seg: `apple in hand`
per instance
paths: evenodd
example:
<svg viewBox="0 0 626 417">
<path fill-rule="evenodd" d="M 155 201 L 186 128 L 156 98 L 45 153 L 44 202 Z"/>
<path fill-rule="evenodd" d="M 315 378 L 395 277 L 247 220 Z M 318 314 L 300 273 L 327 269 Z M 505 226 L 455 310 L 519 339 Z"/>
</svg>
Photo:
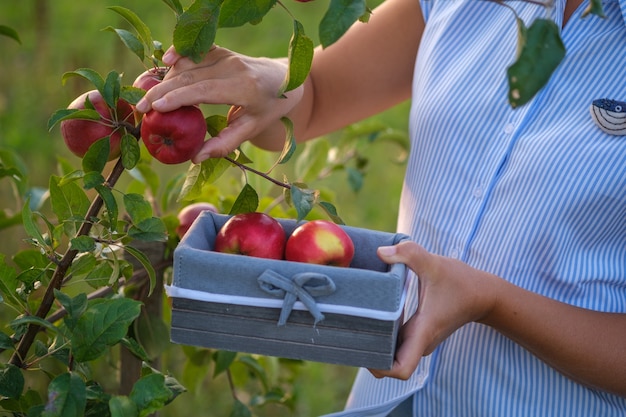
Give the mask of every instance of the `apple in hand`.
<svg viewBox="0 0 626 417">
<path fill-rule="evenodd" d="M 177 216 L 179 223 L 176 229 L 177 235 L 181 238 L 183 237 L 197 217 L 204 211 L 209 211 L 214 213 L 218 213 L 217 208 L 213 204 L 206 202 L 197 202 L 186 206 L 180 210 Z"/>
<path fill-rule="evenodd" d="M 156 159 L 165 164 L 179 164 L 190 160 L 202 147 L 207 130 L 205 119 L 201 110 L 195 106 L 184 106 L 169 112 L 159 112 L 152 110 L 144 115 L 141 125 L 141 138 L 149 153 Z"/>
<path fill-rule="evenodd" d="M 255 212 L 237 214 L 228 219 L 220 229 L 216 237 L 214 245 L 214 250 L 218 252 L 244 255 L 263 258 L 274 259 L 283 259 L 284 255 L 285 243 L 287 239 L 285 232 L 281 224 L 275 219 L 265 213 Z"/>
<path fill-rule="evenodd" d="M 133 109 L 126 101 L 118 100 L 117 109 L 115 113 L 108 107 L 100 92 L 96 90 L 91 90 L 80 95 L 68 105 L 68 109 L 85 109 L 87 98 L 93 107 L 101 116 L 101 120 L 73 119 L 68 119 L 61 122 L 60 131 L 69 150 L 78 157 L 82 158 L 93 143 L 102 138 L 110 136 L 110 150 L 108 158 L 109 161 L 119 157 L 121 150 L 122 122 L 133 123 Z"/>
<path fill-rule="evenodd" d="M 147 91 L 156 85 L 162 82 L 169 69 L 168 67 L 154 67 L 145 71 L 138 76 L 133 82 L 132 86 Z M 137 125 L 140 122 L 144 114 L 135 110 L 135 121 Z"/>
<path fill-rule="evenodd" d="M 324 220 L 312 220 L 301 225 L 296 228 L 288 239 L 286 244 L 285 255 L 285 260 L 300 262 L 343 267 L 348 267 L 354 256 L 354 245 L 349 235 L 338 225 L 330 221 Z"/>
<path fill-rule="evenodd" d="M 140 88 L 146 91 L 150 90 L 154 86 L 158 84 L 163 80 L 169 69 L 168 67 L 153 67 L 142 73 L 136 78 L 132 85 L 134 87 Z"/>
</svg>

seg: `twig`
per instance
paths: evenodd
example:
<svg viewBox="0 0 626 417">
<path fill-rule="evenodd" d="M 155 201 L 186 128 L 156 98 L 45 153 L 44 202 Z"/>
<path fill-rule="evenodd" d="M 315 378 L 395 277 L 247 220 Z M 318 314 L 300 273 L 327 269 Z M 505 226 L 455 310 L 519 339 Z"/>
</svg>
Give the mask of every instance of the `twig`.
<svg viewBox="0 0 626 417">
<path fill-rule="evenodd" d="M 273 183 L 279 186 L 283 187 L 287 189 L 291 189 L 291 185 L 275 179 L 268 175 L 264 173 L 246 165 L 239 162 L 229 157 L 223 157 L 227 160 L 233 164 L 239 167 L 240 169 L 249 171 L 264 178 Z"/>
</svg>

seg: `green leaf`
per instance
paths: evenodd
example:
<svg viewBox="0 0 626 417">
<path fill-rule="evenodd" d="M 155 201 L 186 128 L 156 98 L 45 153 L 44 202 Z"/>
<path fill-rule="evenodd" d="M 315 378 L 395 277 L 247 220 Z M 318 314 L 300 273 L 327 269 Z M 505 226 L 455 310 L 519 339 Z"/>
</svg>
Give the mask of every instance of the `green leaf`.
<svg viewBox="0 0 626 417">
<path fill-rule="evenodd" d="M 138 260 L 144 268 L 148 274 L 150 282 L 150 287 L 149 294 L 151 294 L 156 284 L 156 274 L 154 269 L 149 259 L 144 253 L 137 249 L 127 244 L 124 249 L 126 252 Z"/>
<path fill-rule="evenodd" d="M 219 27 L 238 27 L 250 22 L 260 21 L 277 2 L 277 0 L 249 0 L 245 1 L 237 0 L 225 0 L 221 8 L 219 19 Z"/>
<path fill-rule="evenodd" d="M 165 385 L 165 377 L 161 374 L 157 373 L 153 373 L 139 379 L 135 384 L 130 394 L 131 400 L 136 404 L 139 411 L 139 416 L 144 417 L 160 409 L 169 402 L 173 396 L 173 392 Z"/>
<path fill-rule="evenodd" d="M 5 259 L 5 255 L 0 253 L 0 298 L 5 297 L 5 301 L 9 301 L 13 306 L 21 306 L 20 300 L 16 296 L 16 292 L 18 285 L 17 274 L 16 270 L 12 267 L 6 264 Z"/>
<path fill-rule="evenodd" d="M 93 238 L 89 236 L 79 236 L 70 240 L 70 247 L 72 250 L 76 250 L 80 252 L 90 252 L 95 250 L 96 246 L 95 242 Z"/>
<path fill-rule="evenodd" d="M 100 185 L 95 187 L 96 190 L 102 199 L 106 208 L 110 223 L 110 226 L 114 231 L 117 227 L 117 221 L 119 213 L 117 203 L 110 188 L 103 185 Z"/>
<path fill-rule="evenodd" d="M 303 25 L 298 21 L 294 19 L 294 25 L 292 37 L 290 42 L 288 55 L 289 69 L 279 91 L 278 96 L 282 96 L 285 92 L 290 91 L 301 85 L 306 79 L 310 71 L 313 57 L 314 47 L 313 41 L 305 34 Z"/>
<path fill-rule="evenodd" d="M 67 313 L 64 319 L 65 325 L 71 330 L 73 329 L 77 321 L 87 308 L 88 302 L 87 295 L 84 293 L 80 293 L 76 296 L 72 297 L 56 289 L 54 291 L 55 297 L 63 307 Z"/>
<path fill-rule="evenodd" d="M 336 209 L 334 205 L 328 202 L 321 201 L 317 203 L 327 214 L 331 220 L 335 223 L 343 225 L 345 224 L 344 222 L 338 214 Z"/>
<path fill-rule="evenodd" d="M 233 362 L 237 356 L 237 352 L 234 352 L 222 350 L 217 350 L 214 355 L 215 366 L 213 374 L 213 378 L 224 372 L 228 369 Z"/>
<path fill-rule="evenodd" d="M 115 12 L 121 16 L 128 21 L 137 33 L 139 38 L 143 44 L 149 48 L 153 45 L 152 35 L 149 28 L 134 12 L 129 9 L 123 7 L 117 6 L 112 6 L 107 8 Z"/>
<path fill-rule="evenodd" d="M 22 218 L 23 226 L 27 234 L 41 245 L 45 245 L 45 240 L 43 236 L 37 226 L 35 222 L 33 217 L 33 213 L 30 208 L 29 201 L 28 198 L 22 209 Z"/>
<path fill-rule="evenodd" d="M 86 403 L 86 386 L 81 377 L 73 372 L 62 374 L 53 379 L 48 386 L 48 401 L 41 417 L 81 417 L 84 415 Z"/>
<path fill-rule="evenodd" d="M 245 184 L 237 198 L 234 203 L 229 213 L 231 215 L 240 213 L 244 213 L 253 212 L 257 210 L 259 202 L 259 198 L 256 192 L 253 187 L 248 184 Z"/>
<path fill-rule="evenodd" d="M 18 318 L 14 320 L 10 323 L 10 326 L 15 329 L 25 325 L 34 325 L 42 327 L 54 333 L 58 333 L 58 328 L 51 323 L 46 320 L 36 316 L 27 315 Z"/>
<path fill-rule="evenodd" d="M 507 71 L 509 83 L 509 103 L 514 108 L 524 105 L 532 99 L 540 89 L 546 85 L 552 74 L 565 56 L 565 48 L 560 37 L 560 30 L 554 21 L 547 19 L 536 19 L 528 29 L 526 34 L 527 38 L 520 55 L 515 63 L 510 66 Z"/>
<path fill-rule="evenodd" d="M 352 167 L 347 167 L 346 170 L 348 178 L 348 182 L 351 188 L 354 192 L 358 192 L 362 188 L 364 180 L 364 177 L 361 171 Z"/>
<path fill-rule="evenodd" d="M 15 30 L 10 27 L 4 25 L 0 25 L 0 35 L 3 35 L 9 37 L 13 39 L 20 44 L 21 44 L 21 40 L 18 34 Z"/>
<path fill-rule="evenodd" d="M 110 149 L 110 138 L 107 136 L 96 141 L 90 146 L 82 160 L 82 167 L 85 172 L 95 171 L 96 172 L 102 172 L 108 160 Z"/>
<path fill-rule="evenodd" d="M 21 370 L 14 365 L 8 364 L 4 369 L 0 369 L 0 397 L 17 398 L 21 395 L 24 387 L 24 378 Z"/>
<path fill-rule="evenodd" d="M 173 400 L 181 394 L 187 391 L 187 390 L 178 380 L 173 377 L 169 375 L 165 375 L 165 384 L 167 388 L 171 391 L 173 395 L 170 398 L 170 402 Z"/>
<path fill-rule="evenodd" d="M 77 278 L 82 277 L 90 273 L 96 266 L 97 261 L 93 253 L 85 253 L 84 254 L 77 256 L 74 260 L 68 273 L 73 278 Z"/>
<path fill-rule="evenodd" d="M 301 221 L 309 214 L 317 200 L 318 196 L 318 191 L 307 188 L 306 184 L 298 183 L 291 183 L 290 196 L 291 203 L 297 211 L 297 221 Z"/>
<path fill-rule="evenodd" d="M 50 132 L 56 124 L 62 121 L 72 119 L 83 119 L 92 120 L 96 121 L 101 119 L 101 115 L 95 110 L 91 109 L 61 109 L 53 113 L 49 119 L 47 123 L 47 127 Z"/>
<path fill-rule="evenodd" d="M 155 359 L 169 347 L 169 329 L 161 317 L 157 315 L 145 314 L 141 314 L 134 323 L 133 327 L 135 336 L 137 340 L 143 348 L 151 360 Z"/>
<path fill-rule="evenodd" d="M 221 6 L 223 0 L 194 0 L 190 7 L 178 17 L 173 36 L 173 43 L 178 53 L 183 56 L 190 57 L 195 63 L 199 63 L 204 57 L 214 43 Z"/>
<path fill-rule="evenodd" d="M 231 411 L 230 417 L 252 417 L 252 414 L 248 407 L 238 399 L 235 399 L 232 412 Z"/>
<path fill-rule="evenodd" d="M 319 36 L 321 44 L 325 48 L 337 41 L 359 18 L 367 12 L 367 9 L 365 0 L 331 0 L 330 5 L 328 9 L 320 22 L 319 31 Z"/>
<path fill-rule="evenodd" d="M 121 153 L 122 163 L 124 168 L 128 170 L 134 168 L 140 160 L 140 147 L 138 142 L 136 138 L 132 135 L 128 134 L 124 134 L 121 138 Z"/>
<path fill-rule="evenodd" d="M 49 190 L 52 209 L 57 217 L 59 223 L 63 223 L 66 235 L 71 236 L 75 235 L 83 220 L 88 210 L 90 203 L 89 199 L 82 188 L 74 182 L 67 182 L 61 186 L 62 178 L 55 176 L 51 176 L 49 183 Z"/>
<path fill-rule="evenodd" d="M 123 199 L 125 207 L 131 219 L 135 223 L 139 223 L 143 221 L 152 217 L 153 213 L 151 204 L 143 197 L 143 195 L 133 193 L 129 193 L 124 195 Z"/>
<path fill-rule="evenodd" d="M 120 342 L 124 347 L 139 359 L 145 362 L 151 361 L 152 359 L 145 350 L 138 342 L 135 338 L 123 338 Z M 169 335 L 164 339 L 169 342 Z"/>
<path fill-rule="evenodd" d="M 220 115 L 207 116 L 205 120 L 207 125 L 207 131 L 209 135 L 213 137 L 218 135 L 228 124 L 227 117 Z"/>
<path fill-rule="evenodd" d="M 295 162 L 294 170 L 298 181 L 307 182 L 318 178 L 322 170 L 327 166 L 328 154 L 331 148 L 330 143 L 327 138 L 320 138 L 315 140 L 306 142 L 303 150 L 299 155 Z"/>
<path fill-rule="evenodd" d="M 98 288 L 115 283 L 118 277 L 114 275 L 114 271 L 112 266 L 111 266 L 110 262 L 107 261 L 98 263 L 85 277 L 85 282 L 94 288 Z"/>
<path fill-rule="evenodd" d="M 582 15 L 583 18 L 591 14 L 595 15 L 602 18 L 605 18 L 606 16 L 603 9 L 602 0 L 590 0 L 590 1 L 587 7 L 584 11 Z"/>
<path fill-rule="evenodd" d="M 251 355 L 239 355 L 237 362 L 244 365 L 252 374 L 256 375 L 258 379 L 262 384 L 265 391 L 270 390 L 270 384 L 268 380 L 268 374 L 263 366 L 259 361 L 259 360 Z"/>
<path fill-rule="evenodd" d="M 210 158 L 199 164 L 191 164 L 186 174 L 186 178 L 177 201 L 190 200 L 195 199 L 202 195 L 202 190 L 204 185 L 213 183 L 227 171 L 231 166 L 230 162 L 223 158 Z"/>
<path fill-rule="evenodd" d="M 278 163 L 281 164 L 288 162 L 293 155 L 296 149 L 296 142 L 295 137 L 293 133 L 293 124 L 291 120 L 283 116 L 281 119 L 286 131 L 286 137 L 283 149 L 279 158 L 278 159 Z"/>
<path fill-rule="evenodd" d="M 110 31 L 117 34 L 126 47 L 142 61 L 144 60 L 146 55 L 144 45 L 140 39 L 134 34 L 126 30 L 113 28 L 112 26 L 107 26 L 104 30 Z"/>
<path fill-rule="evenodd" d="M 120 74 L 115 71 L 110 71 L 106 78 L 103 90 L 101 93 L 107 105 L 111 109 L 116 109 L 120 93 L 121 85 L 121 78 Z M 116 116 L 116 111 L 112 113 Z"/>
<path fill-rule="evenodd" d="M 62 83 L 64 86 L 68 79 L 75 76 L 80 76 L 86 79 L 92 83 L 98 91 L 103 92 L 104 86 L 105 81 L 99 73 L 92 69 L 86 68 L 82 68 L 74 71 L 67 72 L 63 74 L 62 79 Z"/>
<path fill-rule="evenodd" d="M 120 99 L 122 99 L 133 106 L 137 104 L 140 100 L 147 92 L 143 89 L 126 85 L 122 85 L 120 92 Z"/>
<path fill-rule="evenodd" d="M 5 350 L 14 348 L 14 342 L 12 338 L 6 334 L 2 332 L 0 332 L 0 349 Z"/>
<path fill-rule="evenodd" d="M 106 180 L 100 172 L 96 171 L 91 171 L 84 174 L 82 178 L 83 180 L 83 188 L 87 190 L 93 189 L 104 184 Z"/>
<path fill-rule="evenodd" d="M 77 322 L 71 337 L 72 350 L 76 361 L 85 362 L 96 359 L 102 355 L 108 347 L 117 343 L 126 335 L 128 328 L 132 322 L 140 313 L 141 304 L 137 301 L 125 298 L 105 299 L 89 306 Z"/>
<path fill-rule="evenodd" d="M 179 0 L 163 0 L 163 2 L 169 6 L 175 13 L 177 15 L 179 15 L 183 13 L 183 8 Z"/>
<path fill-rule="evenodd" d="M 59 186 L 62 186 L 68 183 L 73 182 L 74 182 L 83 178 L 85 173 L 81 170 L 75 170 L 70 172 L 69 172 L 62 177 L 59 183 Z"/>
<path fill-rule="evenodd" d="M 127 234 L 134 239 L 151 242 L 156 241 L 167 241 L 167 229 L 164 222 L 159 217 L 151 217 L 131 226 Z"/>
<path fill-rule="evenodd" d="M 109 409 L 112 417 L 139 417 L 139 412 L 137 406 L 129 397 L 125 396 L 113 396 L 109 401 Z"/>
</svg>

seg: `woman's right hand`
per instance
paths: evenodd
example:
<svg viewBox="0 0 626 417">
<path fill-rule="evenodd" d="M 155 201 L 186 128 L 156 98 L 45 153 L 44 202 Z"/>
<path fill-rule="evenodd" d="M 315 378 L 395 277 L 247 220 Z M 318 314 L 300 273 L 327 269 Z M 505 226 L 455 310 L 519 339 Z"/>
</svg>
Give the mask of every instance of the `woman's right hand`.
<svg viewBox="0 0 626 417">
<path fill-rule="evenodd" d="M 228 116 L 228 126 L 217 136 L 207 141 L 197 155 L 193 158 L 193 162 L 198 163 L 208 158 L 226 156 L 245 141 L 258 138 L 257 145 L 270 149 L 279 150 L 283 147 L 284 134 L 259 138 L 264 133 L 283 125 L 278 121 L 289 112 L 302 97 L 302 87 L 287 93 L 286 97 L 279 97 L 278 92 L 283 81 L 287 70 L 287 61 L 283 59 L 252 58 L 215 45 L 206 55 L 202 62 L 196 64 L 191 59 L 178 55 L 172 46 L 163 57 L 164 63 L 171 67 L 163 81 L 149 90 L 137 106 L 138 111 L 145 113 L 153 109 L 162 112 L 172 111 L 184 105 L 213 104 L 225 104 L 231 106 Z"/>
</svg>

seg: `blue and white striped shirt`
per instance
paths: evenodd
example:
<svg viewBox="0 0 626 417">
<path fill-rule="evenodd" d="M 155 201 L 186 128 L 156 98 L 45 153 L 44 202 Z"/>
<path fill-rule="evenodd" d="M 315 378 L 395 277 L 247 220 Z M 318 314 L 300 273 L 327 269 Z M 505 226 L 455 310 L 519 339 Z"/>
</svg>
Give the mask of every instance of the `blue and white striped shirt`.
<svg viewBox="0 0 626 417">
<path fill-rule="evenodd" d="M 626 313 L 626 136 L 610 136 L 593 123 L 589 109 L 593 99 L 606 98 L 626 101 L 626 0 L 602 0 L 607 18 L 581 17 L 587 1 L 572 16 L 561 34 L 568 53 L 549 82 L 529 104 L 513 110 L 507 102 L 506 68 L 515 60 L 517 31 L 512 11 L 494 2 L 471 0 L 421 0 L 427 24 L 416 63 L 410 121 L 412 148 L 401 200 L 399 229 L 433 252 L 460 259 L 474 267 L 493 273 L 527 289 L 573 305 L 596 310 Z M 421 362 L 410 381 L 376 380 L 365 369 L 359 372 L 344 416 L 384 416 L 399 402 L 413 395 L 414 415 L 419 417 L 626 416 L 626 399 L 579 385 L 538 360 L 535 356 L 489 327 L 470 323 L 457 331 Z M 508 3 L 527 24 L 546 15 L 546 8 L 520 1 Z M 560 27 L 566 0 L 557 0 L 549 15 Z"/>
</svg>

